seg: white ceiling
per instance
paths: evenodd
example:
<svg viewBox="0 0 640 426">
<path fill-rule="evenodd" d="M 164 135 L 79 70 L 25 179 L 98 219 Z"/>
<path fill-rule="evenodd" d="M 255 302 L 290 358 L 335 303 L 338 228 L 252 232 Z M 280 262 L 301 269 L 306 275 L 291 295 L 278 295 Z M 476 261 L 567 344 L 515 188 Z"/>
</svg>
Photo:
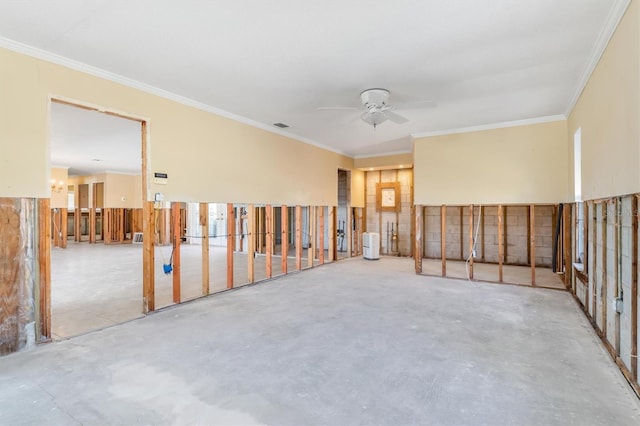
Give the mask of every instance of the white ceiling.
<svg viewBox="0 0 640 426">
<path fill-rule="evenodd" d="M 559 118 L 568 112 L 630 0 L 366 0 L 183 0 L 179 1 L 135 0 L 24 0 L 0 2 L 0 46 L 20 50 L 213 111 L 349 155 L 362 156 L 411 151 L 411 137 L 521 121 Z M 359 106 L 359 92 L 375 86 L 391 90 L 390 104 L 434 100 L 437 107 L 398 111 L 410 120 L 401 126 L 387 121 L 375 129 L 358 119 L 358 112 L 317 110 L 320 106 Z M 279 121 L 292 127 L 283 131 L 271 125 Z"/>
<path fill-rule="evenodd" d="M 140 175 L 142 168 L 142 131 L 140 122 L 54 102 L 51 107 L 50 144 L 52 166 L 68 167 L 69 176 L 78 176 L 109 172 Z"/>
</svg>

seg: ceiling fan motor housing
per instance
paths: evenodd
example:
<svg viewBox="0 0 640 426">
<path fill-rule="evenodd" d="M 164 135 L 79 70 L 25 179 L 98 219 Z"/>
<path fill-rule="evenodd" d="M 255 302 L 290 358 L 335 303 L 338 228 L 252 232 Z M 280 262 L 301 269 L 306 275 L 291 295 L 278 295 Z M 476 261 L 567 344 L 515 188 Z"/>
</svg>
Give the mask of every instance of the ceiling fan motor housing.
<svg viewBox="0 0 640 426">
<path fill-rule="evenodd" d="M 369 109 L 374 108 L 381 108 L 385 106 L 389 96 L 390 92 L 386 89 L 374 88 L 365 90 L 360 94 L 361 100 L 364 106 Z"/>
</svg>

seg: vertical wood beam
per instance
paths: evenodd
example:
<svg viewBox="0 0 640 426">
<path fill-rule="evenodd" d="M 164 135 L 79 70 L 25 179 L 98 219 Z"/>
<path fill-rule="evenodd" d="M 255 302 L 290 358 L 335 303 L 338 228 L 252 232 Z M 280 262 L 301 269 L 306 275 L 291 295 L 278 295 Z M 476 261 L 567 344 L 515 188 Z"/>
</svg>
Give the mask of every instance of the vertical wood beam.
<svg viewBox="0 0 640 426">
<path fill-rule="evenodd" d="M 154 273 L 155 255 L 154 251 L 155 231 L 155 224 L 154 203 L 150 201 L 143 201 L 143 266 L 143 311 L 145 314 L 155 310 L 155 280 Z"/>
<path fill-rule="evenodd" d="M 474 258 L 473 252 L 474 248 L 474 206 L 470 204 L 469 209 L 469 260 L 468 264 L 469 272 L 469 278 L 473 280 L 474 276 L 473 274 Z"/>
<path fill-rule="evenodd" d="M 345 226 L 345 229 L 344 229 L 347 247 L 348 257 L 353 257 L 353 210 L 349 203 L 347 206 L 347 214 Z"/>
<path fill-rule="evenodd" d="M 446 209 L 447 209 L 446 205 L 441 205 L 440 213 L 441 219 L 441 274 L 444 278 L 446 275 Z"/>
<path fill-rule="evenodd" d="M 378 231 L 380 235 L 379 242 L 380 245 L 379 250 L 379 254 L 383 254 L 382 246 L 383 242 L 383 240 L 387 240 L 383 237 L 383 226 L 382 228 L 383 222 L 382 218 L 383 214 L 382 211 L 378 211 L 377 213 L 379 221 L 379 226 Z M 378 183 L 382 183 L 382 170 L 378 170 Z M 389 248 L 387 246 L 387 254 Z M 347 232 L 345 229 L 345 233 Z"/>
<path fill-rule="evenodd" d="M 76 206 L 74 210 L 74 241 L 79 242 L 81 241 L 81 208 L 77 205 L 78 201 L 77 197 L 75 201 L 76 202 Z"/>
<path fill-rule="evenodd" d="M 535 260 L 536 256 L 536 249 L 535 226 L 535 205 L 530 205 L 529 210 L 529 219 L 530 227 L 529 231 L 530 237 L 530 248 L 529 252 L 530 254 L 531 276 L 531 282 L 532 286 L 536 286 L 536 272 L 535 268 L 536 262 Z"/>
<path fill-rule="evenodd" d="M 289 224 L 288 217 L 289 219 L 288 208 L 286 205 L 282 205 L 281 208 L 281 266 L 282 274 L 286 275 L 288 272 L 288 265 L 287 261 L 289 237 L 288 228 Z"/>
<path fill-rule="evenodd" d="M 633 381 L 638 382 L 638 269 L 638 196 L 633 194 L 631 211 L 632 217 L 632 256 L 631 271 L 632 274 L 631 287 L 631 368 L 630 368 Z"/>
<path fill-rule="evenodd" d="M 464 232 L 463 209 L 463 206 L 459 206 L 459 218 L 460 228 L 459 226 L 460 233 L 459 237 L 460 245 L 459 244 L 460 250 L 460 259 L 463 260 L 465 259 L 464 252 L 464 240 L 463 236 Z"/>
<path fill-rule="evenodd" d="M 325 260 L 324 248 L 325 244 L 325 240 L 324 236 L 325 232 L 325 216 L 324 212 L 325 208 L 323 205 L 318 208 L 319 234 L 319 264 L 324 264 Z"/>
<path fill-rule="evenodd" d="M 199 222 L 201 229 L 201 234 L 202 238 L 201 245 L 202 288 L 202 295 L 208 295 L 210 291 L 210 280 L 209 235 L 209 207 L 208 203 L 199 203 Z M 132 231 L 133 233 L 133 226 Z"/>
<path fill-rule="evenodd" d="M 264 253 L 265 244 L 264 239 L 265 234 L 264 219 L 265 221 L 264 212 L 264 207 L 258 207 L 256 213 L 257 211 L 257 234 L 258 242 L 257 244 L 258 252 L 262 254 Z"/>
<path fill-rule="evenodd" d="M 234 237 L 235 227 L 235 220 L 234 207 L 232 203 L 228 203 L 227 206 L 227 275 L 227 288 L 229 289 L 233 288 L 234 284 L 234 251 L 235 241 Z"/>
<path fill-rule="evenodd" d="M 307 267 L 313 267 L 313 263 L 316 256 L 316 206 L 309 206 L 308 209 L 309 237 L 309 244 L 307 262 Z"/>
<path fill-rule="evenodd" d="M 572 264 L 571 256 L 572 250 L 572 241 L 571 212 L 572 205 L 567 203 L 563 205 L 563 235 L 564 233 L 563 241 L 564 245 L 563 249 L 564 265 L 564 282 L 567 289 L 571 288 Z M 606 203 L 605 208 L 603 218 L 606 218 Z M 606 225 L 605 227 L 605 233 L 606 231 Z"/>
<path fill-rule="evenodd" d="M 120 243 L 123 243 L 125 239 L 126 230 L 125 217 L 125 209 L 123 208 L 119 208 L 118 210 L 117 208 L 118 219 L 117 224 L 118 222 L 118 228 L 117 226 L 118 234 L 118 239 Z M 179 226 L 178 227 L 180 232 L 181 227 Z M 179 236 L 181 236 L 181 233 L 179 233 Z"/>
<path fill-rule="evenodd" d="M 102 230 L 104 237 L 104 242 L 106 245 L 111 244 L 112 238 L 112 209 L 108 208 L 102 208 L 103 217 Z"/>
<path fill-rule="evenodd" d="M 96 243 L 96 219 L 97 197 L 97 183 L 92 183 L 91 188 L 92 195 L 91 198 L 91 203 L 89 211 L 89 243 Z"/>
<path fill-rule="evenodd" d="M 334 206 L 329 206 L 328 209 L 328 257 L 330 262 L 336 261 L 336 207 Z"/>
<path fill-rule="evenodd" d="M 296 270 L 301 270 L 302 266 L 302 206 L 296 204 L 295 209 L 295 240 L 296 262 Z"/>
<path fill-rule="evenodd" d="M 609 219 L 608 216 L 607 202 L 601 203 L 602 209 L 602 271 L 601 294 L 602 327 L 602 332 L 604 337 L 607 338 L 607 313 L 608 309 L 607 302 L 608 287 L 607 254 L 607 224 Z"/>
<path fill-rule="evenodd" d="M 273 273 L 272 272 L 273 268 L 272 267 L 273 241 L 273 209 L 272 205 L 266 205 L 264 210 L 265 214 L 264 216 L 265 222 L 265 233 L 266 255 L 266 278 L 271 278 Z"/>
<path fill-rule="evenodd" d="M 60 208 L 61 224 L 60 228 L 61 236 L 61 248 L 65 248 L 67 247 L 68 237 L 68 209 L 66 208 L 62 208 L 61 210 Z"/>
<path fill-rule="evenodd" d="M 497 213 L 498 219 L 498 264 L 499 268 L 498 272 L 499 278 L 499 282 L 503 282 L 503 272 L 504 254 L 505 256 L 504 247 L 504 217 L 503 206 L 499 204 Z"/>
<path fill-rule="evenodd" d="M 416 233 L 416 220 L 415 216 L 416 210 L 410 208 L 412 216 L 410 220 L 409 256 L 415 257 L 414 254 L 415 243 L 411 244 L 414 242 Z M 410 195 L 409 206 L 414 206 L 414 179 L 413 168 L 407 171 L 409 178 L 409 187 Z M 399 239 L 400 234 L 399 229 L 397 231 Z M 400 252 L 399 242 L 398 244 L 398 249 Z M 423 219 L 425 214 L 422 214 Z M 421 206 L 420 209 L 424 209 Z M 424 238 L 421 239 L 424 241 Z M 398 224 L 399 227 L 399 221 Z"/>
<path fill-rule="evenodd" d="M 155 255 L 154 251 L 155 229 L 154 203 L 146 200 L 148 199 L 147 173 L 149 173 L 147 159 L 147 124 L 144 120 L 141 124 L 141 154 L 142 174 L 141 178 L 142 212 L 143 252 L 143 311 L 145 314 L 155 310 L 155 277 L 154 273 Z M 102 231 L 103 239 L 105 234 L 104 227 L 104 205 L 100 212 L 103 217 Z"/>
<path fill-rule="evenodd" d="M 527 251 L 527 262 L 530 266 L 531 264 L 531 239 L 532 235 L 531 228 L 531 207 L 529 204 L 527 207 L 526 220 L 527 226 L 526 224 L 527 238 L 527 243 L 526 247 Z"/>
<path fill-rule="evenodd" d="M 247 221 L 248 227 L 247 234 L 248 232 L 247 262 L 247 266 L 248 282 L 252 284 L 255 280 L 255 265 L 256 239 L 256 207 L 252 204 L 247 205 Z"/>
<path fill-rule="evenodd" d="M 503 263 L 506 263 L 508 255 L 508 223 L 507 219 L 508 213 L 508 206 L 504 205 L 506 206 L 503 206 L 503 238 Z M 527 249 L 528 251 L 528 246 Z"/>
<path fill-rule="evenodd" d="M 485 252 L 485 216 L 483 211 L 483 207 L 481 204 L 479 207 L 480 224 L 481 246 L 481 259 L 483 262 L 486 261 Z"/>
<path fill-rule="evenodd" d="M 422 274 L 422 269 L 423 245 L 422 241 L 423 237 L 423 230 L 422 228 L 423 224 L 422 220 L 423 216 L 423 206 L 412 206 L 413 211 L 414 225 L 415 234 L 413 251 L 415 266 L 415 270 L 416 274 Z"/>
<path fill-rule="evenodd" d="M 613 283 L 615 287 L 614 294 L 615 298 L 621 297 L 620 290 L 620 263 L 621 259 L 620 246 L 621 242 L 620 240 L 621 224 L 620 198 L 616 196 L 613 200 L 614 204 L 614 220 L 615 218 L 614 227 L 614 250 L 615 248 L 614 255 L 614 272 L 615 282 Z M 621 334 L 620 330 L 621 314 L 614 309 L 613 311 L 614 319 L 614 346 L 616 355 L 620 355 Z"/>
<path fill-rule="evenodd" d="M 47 341 L 51 340 L 52 336 L 51 329 L 51 234 L 50 199 L 38 199 L 38 216 L 39 238 L 38 251 L 39 273 L 39 282 L 40 300 L 39 309 L 39 320 L 40 336 L 42 340 Z"/>
<path fill-rule="evenodd" d="M 181 243 L 180 222 L 180 202 L 172 202 L 171 207 L 172 227 L 173 235 L 172 237 L 173 241 L 172 262 L 173 272 L 172 270 L 173 286 L 173 303 L 181 303 L 181 258 L 180 253 L 181 249 L 180 247 Z"/>
</svg>

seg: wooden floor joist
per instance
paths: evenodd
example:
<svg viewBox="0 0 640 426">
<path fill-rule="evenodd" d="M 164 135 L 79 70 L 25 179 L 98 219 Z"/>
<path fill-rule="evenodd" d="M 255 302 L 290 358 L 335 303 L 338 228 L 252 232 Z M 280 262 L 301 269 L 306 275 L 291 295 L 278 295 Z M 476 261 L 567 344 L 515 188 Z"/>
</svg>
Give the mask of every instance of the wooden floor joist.
<svg viewBox="0 0 640 426">
<path fill-rule="evenodd" d="M 227 269 L 226 273 L 227 277 L 227 288 L 229 289 L 233 288 L 234 284 L 234 252 L 235 240 L 234 236 L 235 228 L 235 222 L 234 205 L 228 202 L 227 207 Z"/>
<path fill-rule="evenodd" d="M 145 314 L 155 310 L 155 282 L 154 273 L 155 255 L 154 251 L 155 231 L 155 216 L 154 203 L 150 201 L 143 201 L 143 291 L 143 311 Z"/>
<path fill-rule="evenodd" d="M 172 294 L 174 303 L 181 303 L 181 264 L 180 247 L 181 243 L 180 224 L 180 203 L 176 202 L 171 203 L 172 227 L 172 231 L 173 249 L 171 257 L 172 261 L 172 273 L 173 283 Z"/>
<path fill-rule="evenodd" d="M 201 265 L 202 269 L 202 295 L 208 295 L 210 291 L 210 273 L 209 238 L 209 207 L 208 203 L 199 203 L 199 223 L 201 230 L 202 242 L 201 240 L 202 251 L 201 249 L 202 257 L 202 261 Z"/>
<path fill-rule="evenodd" d="M 446 275 L 446 209 L 446 205 L 442 205 L 440 210 L 441 226 L 441 274 L 444 278 Z"/>
<path fill-rule="evenodd" d="M 281 208 L 281 266 L 282 274 L 286 275 L 288 272 L 288 265 L 287 261 L 288 251 L 289 235 L 288 231 L 289 227 L 288 218 L 289 220 L 288 208 L 286 205 L 282 205 Z"/>
</svg>

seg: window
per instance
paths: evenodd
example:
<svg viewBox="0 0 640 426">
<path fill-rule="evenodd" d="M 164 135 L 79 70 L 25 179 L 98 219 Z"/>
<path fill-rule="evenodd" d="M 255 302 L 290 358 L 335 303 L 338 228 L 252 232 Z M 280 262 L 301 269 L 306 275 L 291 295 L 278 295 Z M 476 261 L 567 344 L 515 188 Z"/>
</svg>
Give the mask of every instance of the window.
<svg viewBox="0 0 640 426">
<path fill-rule="evenodd" d="M 582 189 L 581 174 L 581 128 L 578 128 L 574 135 L 574 198 L 576 202 L 582 201 L 582 194 L 581 187 Z"/>
<path fill-rule="evenodd" d="M 581 128 L 578 128 L 574 134 L 574 198 L 576 202 L 575 207 L 575 238 L 574 265 L 575 269 L 586 276 L 587 272 L 587 261 L 586 257 L 588 240 L 587 239 L 587 204 L 583 202 L 582 195 L 581 148 Z"/>
</svg>

